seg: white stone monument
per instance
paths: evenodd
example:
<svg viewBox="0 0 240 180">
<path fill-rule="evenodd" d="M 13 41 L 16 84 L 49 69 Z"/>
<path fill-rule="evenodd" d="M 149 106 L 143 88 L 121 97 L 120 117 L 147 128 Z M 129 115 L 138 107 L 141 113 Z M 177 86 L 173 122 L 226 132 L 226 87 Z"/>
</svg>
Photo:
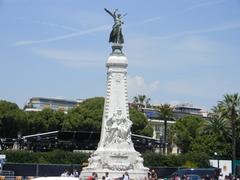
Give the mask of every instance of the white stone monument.
<svg viewBox="0 0 240 180">
<path fill-rule="evenodd" d="M 109 42 L 112 42 L 112 51 L 106 63 L 107 71 L 107 92 L 105 100 L 100 141 L 97 150 L 90 156 L 88 166 L 84 168 L 80 175 L 82 179 L 85 179 L 93 173 L 91 172 L 96 172 L 99 178 L 105 175 L 105 171 L 109 173 L 109 177 L 114 178 L 121 177 L 127 171 L 130 177 L 131 178 L 140 180 L 146 178 L 149 169 L 143 166 L 143 159 L 139 153 L 135 150 L 131 138 L 131 129 L 132 123 L 129 117 L 128 92 L 127 85 L 127 71 L 128 61 L 126 56 L 122 52 L 122 45 L 124 42 L 121 27 L 123 23 L 121 14 L 117 14 L 117 9 L 113 13 L 106 9 L 105 9 L 114 19 L 114 23 L 112 31 L 110 35 Z"/>
<path fill-rule="evenodd" d="M 140 154 L 134 149 L 133 144 L 131 138 L 131 131 L 130 131 L 132 123 L 129 117 L 128 93 L 127 86 L 127 69 L 128 61 L 125 55 L 121 51 L 121 46 L 117 45 L 113 45 L 113 53 L 109 57 L 106 63 L 107 71 L 107 94 L 105 100 L 103 117 L 102 121 L 101 138 L 97 150 L 93 153 L 89 159 L 89 163 L 88 167 L 85 167 L 81 173 L 81 176 L 83 179 L 90 175 L 95 171 L 100 179 L 105 173 L 105 172 L 109 172 L 109 176 L 114 178 L 123 176 L 124 172 L 128 172 L 131 178 L 138 179 L 142 179 L 147 176 L 148 168 L 143 166 L 143 159 Z"/>
</svg>

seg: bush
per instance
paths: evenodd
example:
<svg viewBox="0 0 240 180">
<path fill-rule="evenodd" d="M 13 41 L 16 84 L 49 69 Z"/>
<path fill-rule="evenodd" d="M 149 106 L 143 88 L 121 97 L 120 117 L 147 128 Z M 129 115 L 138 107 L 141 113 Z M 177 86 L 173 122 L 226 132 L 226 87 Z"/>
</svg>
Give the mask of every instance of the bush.
<svg viewBox="0 0 240 180">
<path fill-rule="evenodd" d="M 54 164 L 81 164 L 84 162 L 86 162 L 89 157 L 89 154 L 85 153 L 76 153 L 57 150 L 49 152 L 40 152 L 20 151 L 3 151 L 2 154 L 6 154 L 7 162 L 18 163 L 35 163 Z"/>
<path fill-rule="evenodd" d="M 149 151 L 143 154 L 144 161 L 144 165 L 150 167 L 155 167 L 159 166 L 166 167 L 181 167 L 192 168 L 190 167 L 200 168 L 209 167 L 209 160 L 210 158 L 207 154 L 203 153 L 189 153 L 176 155 L 172 154 L 168 155 L 164 155 L 157 153 Z"/>
</svg>

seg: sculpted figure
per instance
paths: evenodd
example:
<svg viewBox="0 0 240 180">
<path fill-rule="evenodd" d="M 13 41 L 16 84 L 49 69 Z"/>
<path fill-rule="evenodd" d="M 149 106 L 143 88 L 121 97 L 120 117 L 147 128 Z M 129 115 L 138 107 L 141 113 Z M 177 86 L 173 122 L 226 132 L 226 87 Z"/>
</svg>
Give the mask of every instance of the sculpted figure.
<svg viewBox="0 0 240 180">
<path fill-rule="evenodd" d="M 114 20 L 114 25 L 113 25 L 111 33 L 110 32 L 109 42 L 120 44 L 123 44 L 124 43 L 124 39 L 122 33 L 122 24 L 124 24 L 124 21 L 123 23 L 122 19 L 126 14 L 122 16 L 120 13 L 116 13 L 118 12 L 118 9 L 115 9 L 114 12 L 112 12 L 108 10 L 105 8 L 104 8 L 106 12 L 112 16 Z"/>
<path fill-rule="evenodd" d="M 130 130 L 132 123 L 130 120 L 124 117 L 123 118 L 122 112 L 121 110 L 117 110 L 117 113 L 114 113 L 112 117 L 106 121 L 106 131 L 107 131 L 104 144 L 106 145 L 112 143 L 119 143 L 125 141 L 129 142 L 130 140 Z"/>
</svg>

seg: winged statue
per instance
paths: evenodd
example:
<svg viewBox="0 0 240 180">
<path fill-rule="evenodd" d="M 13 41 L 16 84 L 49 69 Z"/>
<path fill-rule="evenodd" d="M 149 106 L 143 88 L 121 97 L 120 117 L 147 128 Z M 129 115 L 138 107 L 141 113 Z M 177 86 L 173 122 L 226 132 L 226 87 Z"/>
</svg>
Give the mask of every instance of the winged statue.
<svg viewBox="0 0 240 180">
<path fill-rule="evenodd" d="M 122 33 L 122 24 L 124 24 L 124 21 L 123 23 L 122 18 L 127 14 L 125 14 L 122 16 L 119 12 L 118 14 L 118 9 L 116 9 L 112 12 L 105 8 L 104 9 L 109 15 L 113 17 L 114 21 L 114 22 L 111 33 L 110 32 L 109 42 L 115 43 L 118 44 L 122 44 L 124 43 L 124 39 Z"/>
</svg>

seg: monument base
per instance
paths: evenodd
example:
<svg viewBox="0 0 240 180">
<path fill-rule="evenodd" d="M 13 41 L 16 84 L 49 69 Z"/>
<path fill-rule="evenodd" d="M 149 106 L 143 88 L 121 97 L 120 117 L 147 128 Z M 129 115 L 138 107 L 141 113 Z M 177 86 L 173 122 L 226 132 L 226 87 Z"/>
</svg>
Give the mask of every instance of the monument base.
<svg viewBox="0 0 240 180">
<path fill-rule="evenodd" d="M 128 172 L 129 176 L 134 179 L 141 180 L 148 176 L 147 175 L 149 169 L 143 166 L 143 159 L 141 156 L 141 154 L 136 151 L 133 147 L 129 146 L 129 148 L 124 148 L 120 149 L 120 148 L 116 149 L 114 146 L 110 149 L 106 148 L 99 148 L 93 153 L 89 159 L 89 163 L 88 167 L 83 168 L 82 172 L 81 173 L 81 179 L 85 179 L 90 176 L 94 172 L 98 173 L 98 178 L 100 178 L 105 175 L 106 171 L 107 172 L 109 173 L 109 177 L 113 178 L 117 178 L 122 177 L 125 172 Z"/>
</svg>

